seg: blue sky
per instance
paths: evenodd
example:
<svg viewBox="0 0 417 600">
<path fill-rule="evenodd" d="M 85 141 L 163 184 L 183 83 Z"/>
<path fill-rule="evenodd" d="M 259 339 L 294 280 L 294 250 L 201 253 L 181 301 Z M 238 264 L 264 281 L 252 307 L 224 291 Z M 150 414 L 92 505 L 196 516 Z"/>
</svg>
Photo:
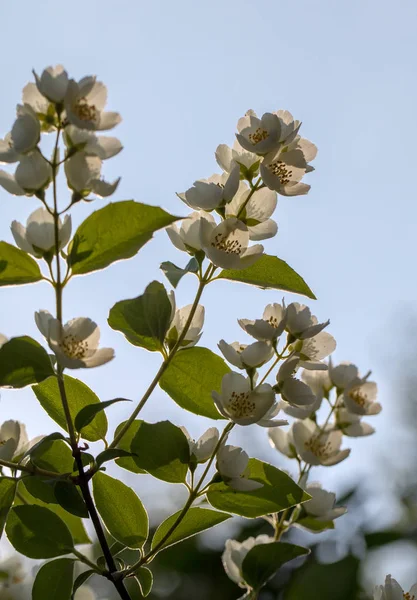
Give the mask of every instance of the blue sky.
<svg viewBox="0 0 417 600">
<path fill-rule="evenodd" d="M 188 212 L 174 194 L 218 170 L 213 155 L 218 143 L 232 144 L 237 120 L 250 107 L 260 113 L 285 107 L 303 121 L 302 134 L 319 146 L 315 172 L 310 177 L 311 191 L 306 197 L 280 198 L 275 216 L 279 226 L 278 236 L 265 244 L 268 252 L 286 260 L 305 278 L 318 297 L 313 309 L 320 319 L 331 318 L 330 330 L 338 341 L 336 360 L 353 360 L 365 371 L 372 367 L 387 415 L 392 412 L 394 379 L 399 366 L 392 359 L 392 350 L 405 317 L 414 315 L 417 290 L 415 276 L 415 225 L 417 216 L 413 178 L 417 121 L 414 110 L 417 104 L 415 30 L 417 3 L 405 0 L 395 6 L 386 0 L 354 0 L 347 2 L 301 0 L 297 2 L 229 0 L 154 2 L 75 0 L 61 10 L 54 1 L 45 0 L 41 3 L 5 3 L 2 7 L 2 93 L 0 97 L 0 134 L 6 134 L 14 118 L 14 108 L 34 67 L 38 72 L 50 64 L 63 63 L 73 78 L 95 73 L 109 87 L 109 106 L 123 115 L 123 122 L 114 133 L 124 142 L 124 152 L 104 165 L 107 177 L 123 176 L 115 200 L 133 198 L 184 215 Z M 89 316 L 101 324 L 103 344 L 116 348 L 117 359 L 106 367 L 77 374 L 95 390 L 103 401 L 118 395 L 137 399 L 159 363 L 159 356 L 129 346 L 121 335 L 106 327 L 107 312 L 117 300 L 138 296 L 152 279 L 164 280 L 158 268 L 163 259 L 182 264 L 187 258 L 173 248 L 163 232 L 133 259 L 113 265 L 108 270 L 73 279 L 64 296 L 64 317 Z M 282 293 L 217 282 L 209 287 L 203 301 L 208 312 L 202 344 L 214 348 L 220 338 L 245 340 L 235 319 L 259 317 L 266 303 L 281 300 Z M 52 292 L 45 283 L 28 288 L 2 288 L 0 331 L 9 336 L 27 333 L 40 339 L 33 321 L 34 309 L 53 308 Z M 52 431 L 55 425 L 41 413 L 30 390 L 18 392 L 2 391 L 1 417 L 25 420 L 31 435 Z M 184 414 L 158 389 L 142 415 L 151 421 L 167 418 L 186 423 L 195 435 L 209 423 Z M 38 202 L 30 198 L 14 198 L 0 190 L 0 239 L 12 241 L 9 227 L 13 218 L 24 222 Z M 354 445 L 354 458 L 339 470 L 363 467 L 362 453 L 375 458 L 375 450 L 389 434 L 388 416 L 374 420 L 381 433 Z M 273 458 L 258 427 L 250 439 L 237 437 L 259 454 Z M 191 303 L 195 280 L 190 277 L 178 288 L 178 305 Z M 75 225 L 105 202 L 99 199 L 93 204 L 74 207 L 73 215 Z M 116 405 L 112 414 L 122 419 L 128 409 Z"/>
</svg>

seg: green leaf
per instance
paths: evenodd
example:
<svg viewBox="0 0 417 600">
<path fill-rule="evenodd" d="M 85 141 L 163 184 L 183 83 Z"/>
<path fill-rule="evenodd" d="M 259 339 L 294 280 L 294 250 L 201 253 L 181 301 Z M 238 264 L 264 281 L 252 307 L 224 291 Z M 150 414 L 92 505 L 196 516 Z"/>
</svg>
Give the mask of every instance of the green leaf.
<svg viewBox="0 0 417 600">
<path fill-rule="evenodd" d="M 188 511 L 183 519 L 166 541 L 162 545 L 160 549 L 166 548 L 213 527 L 229 519 L 233 515 L 204 508 L 192 507 Z M 179 511 L 166 519 L 157 529 L 152 540 L 152 549 L 157 546 L 175 523 L 182 511 Z"/>
<path fill-rule="evenodd" d="M 393 543 L 404 539 L 404 533 L 400 530 L 401 531 L 389 530 L 384 531 L 374 532 L 365 533 L 364 538 L 365 542 L 368 549 L 378 548 L 378 547 Z"/>
<path fill-rule="evenodd" d="M 95 416 L 100 412 L 104 410 L 108 407 L 118 402 L 127 401 L 131 402 L 132 401 L 124 398 L 117 398 L 111 400 L 93 404 L 86 406 L 79 411 L 75 418 L 74 423 L 76 431 L 80 432 L 84 428 L 91 423 Z"/>
<path fill-rule="evenodd" d="M 91 576 L 96 573 L 94 570 L 90 569 L 81 573 L 74 581 L 72 593 L 71 600 L 74 600 L 74 596 L 76 591 L 85 583 L 86 583 Z"/>
<path fill-rule="evenodd" d="M 73 472 L 73 458 L 72 451 L 68 445 L 62 440 L 48 440 L 40 444 L 35 453 L 31 453 L 31 461 L 37 466 L 43 469 L 55 472 L 58 474 L 67 474 Z"/>
<path fill-rule="evenodd" d="M 215 407 L 211 394 L 213 390 L 220 391 L 223 376 L 230 371 L 224 360 L 207 348 L 199 347 L 194 347 L 177 352 L 159 382 L 160 387 L 181 407 L 195 414 L 215 419 L 224 419 Z"/>
<path fill-rule="evenodd" d="M 330 529 L 334 529 L 334 521 L 322 521 L 318 520 L 311 516 L 306 516 L 296 521 L 297 525 L 313 533 L 318 533 Z"/>
<path fill-rule="evenodd" d="M 254 518 L 275 513 L 310 499 L 308 495 L 294 482 L 290 476 L 271 465 L 254 458 L 250 458 L 248 466 L 248 478 L 263 483 L 263 487 L 249 492 L 238 492 L 222 483 L 212 485 L 207 494 L 207 499 L 212 506 L 220 510 L 250 518 Z"/>
<path fill-rule="evenodd" d="M 56 501 L 54 490 L 55 481 L 47 480 L 44 478 L 37 476 L 27 476 L 22 479 L 22 483 L 26 488 L 29 493 L 34 497 L 40 500 L 46 504 L 57 504 L 57 499 Z"/>
<path fill-rule="evenodd" d="M 138 456 L 135 460 L 136 464 L 158 479 L 173 483 L 181 483 L 185 481 L 188 470 L 188 465 L 190 457 L 189 444 L 186 437 L 180 428 L 168 421 L 164 421 L 152 424 L 141 421 L 137 421 L 139 425 L 131 444 L 131 450 Z"/>
<path fill-rule="evenodd" d="M 44 600 L 47 598 L 55 598 L 61 600 L 71 600 L 73 586 L 74 564 L 74 559 L 59 559 L 47 563 L 42 566 L 38 572 L 35 579 L 32 591 L 32 600 Z"/>
<path fill-rule="evenodd" d="M 244 579 L 250 586 L 256 590 L 260 589 L 275 573 L 282 565 L 300 556 L 308 554 L 310 550 L 302 547 L 287 543 L 279 542 L 275 542 L 267 544 L 261 544 L 253 547 L 244 558 L 242 565 L 242 571 Z"/>
<path fill-rule="evenodd" d="M 57 515 L 66 525 L 70 531 L 75 544 L 91 544 L 92 542 L 87 534 L 82 521 L 81 518 L 75 516 L 69 513 L 57 504 L 49 504 L 48 509 Z M 41 499 L 33 497 L 22 484 L 24 482 L 20 482 L 18 489 L 20 498 L 17 495 L 14 504 L 18 506 L 26 504 L 44 507 L 47 505 Z M 29 479 L 25 477 L 25 481 Z"/>
<path fill-rule="evenodd" d="M 1 539 L 8 516 L 10 509 L 13 504 L 16 492 L 17 484 L 13 481 L 9 479 L 4 478 L 0 478 L 0 539 Z"/>
<path fill-rule="evenodd" d="M 48 379 L 32 388 L 40 403 L 44 409 L 52 419 L 66 431 L 68 431 L 57 380 L 54 376 Z M 82 408 L 95 404 L 99 404 L 100 401 L 96 394 L 84 383 L 77 379 L 64 375 L 65 388 L 71 416 L 73 421 Z M 84 428 L 82 437 L 89 441 L 97 441 L 105 438 L 108 426 L 106 417 L 104 412 L 99 412 L 90 424 Z"/>
<path fill-rule="evenodd" d="M 136 493 L 129 487 L 122 482 L 107 475 L 101 472 L 97 472 L 93 477 L 93 490 L 95 503 L 107 529 L 114 538 L 129 548 L 141 548 L 147 539 L 149 526 L 147 513 Z"/>
<path fill-rule="evenodd" d="M 127 431 L 118 443 L 118 449 L 131 452 L 131 443 L 143 421 L 139 420 L 134 420 Z M 126 457 L 122 457 L 116 460 L 116 464 L 122 468 L 137 474 L 145 474 L 146 472 L 144 469 L 140 468 L 137 455 L 135 454 L 130 458 Z M 118 425 L 114 434 L 117 435 L 127 422 L 126 420 Z"/>
<path fill-rule="evenodd" d="M 20 388 L 42 381 L 54 374 L 51 362 L 47 352 L 38 342 L 27 336 L 13 338 L 1 346 L 0 351 L 0 386 Z"/>
<path fill-rule="evenodd" d="M 106 462 L 120 458 L 131 457 L 135 455 L 131 452 L 118 448 L 110 448 L 105 450 L 99 454 L 96 458 L 96 462 L 99 467 Z"/>
<path fill-rule="evenodd" d="M 53 512 L 46 508 L 34 505 L 23 505 L 13 507 L 10 512 L 6 528 L 6 533 L 9 540 L 17 551 L 25 556 L 36 559 L 43 558 L 51 558 L 70 553 L 74 543 L 73 539 L 69 530 L 65 523 Z"/>
<path fill-rule="evenodd" d="M 143 597 L 147 597 L 152 590 L 153 582 L 153 575 L 151 571 L 146 567 L 141 567 L 134 573 L 138 583 Z"/>
<path fill-rule="evenodd" d="M 146 288 L 144 294 L 133 299 L 120 301 L 114 305 L 109 314 L 108 323 L 114 329 L 122 332 L 130 343 L 136 346 L 142 347 L 150 351 L 161 351 L 163 343 L 171 321 L 172 306 L 164 286 L 157 281 L 153 281 Z"/>
<path fill-rule="evenodd" d="M 257 286 L 266 289 L 277 289 L 304 295 L 312 299 L 316 299 L 314 294 L 304 280 L 286 263 L 277 257 L 267 255 L 263 255 L 255 264 L 245 269 L 239 270 L 225 270 L 221 271 L 219 278 L 240 282 Z"/>
<path fill-rule="evenodd" d="M 89 514 L 86 505 L 82 496 L 75 485 L 68 481 L 58 481 L 55 485 L 55 496 L 58 504 L 68 512 L 76 516 L 84 518 L 88 518 Z"/>
<path fill-rule="evenodd" d="M 284 600 L 298 600 L 306 598 L 309 600 L 351 600 L 356 597 L 359 590 L 358 579 L 358 574 L 360 562 L 356 557 L 348 556 L 342 560 L 335 563 L 327 564 L 319 564 L 314 561 L 309 561 L 302 567 L 296 571 L 288 586 L 285 588 Z"/>
<path fill-rule="evenodd" d="M 38 264 L 30 255 L 18 248 L 1 240 L 0 245 L 0 286 L 16 285 L 32 283 L 42 280 L 42 274 Z"/>
<path fill-rule="evenodd" d="M 195 257 L 192 257 L 188 264 L 183 268 L 178 267 L 174 264 L 172 262 L 168 261 L 161 263 L 160 268 L 163 272 L 173 287 L 176 288 L 182 277 L 188 273 L 197 273 L 199 268 L 199 264 Z"/>
<path fill-rule="evenodd" d="M 123 201 L 115 203 L 111 203 L 93 213 L 79 226 L 71 243 L 68 260 L 74 274 L 83 274 L 102 269 L 116 261 L 133 257 L 153 236 L 154 232 L 169 225 L 180 218 L 172 215 L 157 207 L 130 201 Z"/>
</svg>

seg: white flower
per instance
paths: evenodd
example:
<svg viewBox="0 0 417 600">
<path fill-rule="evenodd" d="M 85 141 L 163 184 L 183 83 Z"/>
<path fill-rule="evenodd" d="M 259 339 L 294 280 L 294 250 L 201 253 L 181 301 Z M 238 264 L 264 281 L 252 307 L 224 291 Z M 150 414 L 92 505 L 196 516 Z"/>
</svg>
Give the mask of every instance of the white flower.
<svg viewBox="0 0 417 600">
<path fill-rule="evenodd" d="M 344 405 L 349 412 L 360 415 L 376 415 L 383 409 L 379 403 L 375 402 L 377 394 L 377 384 L 374 382 L 362 381 L 353 380 L 345 390 L 343 396 Z"/>
<path fill-rule="evenodd" d="M 347 509 L 344 507 L 335 507 L 336 495 L 323 489 L 322 488 L 320 483 L 311 483 L 306 487 L 306 491 L 312 498 L 312 499 L 304 503 L 303 507 L 306 511 L 308 515 L 315 517 L 319 521 L 332 521 L 346 513 Z"/>
<path fill-rule="evenodd" d="M 31 106 L 37 115 L 42 124 L 41 130 L 45 132 L 49 132 L 53 131 L 57 124 L 57 118 L 55 106 L 45 97 L 40 93 L 35 83 L 28 83 L 23 89 L 22 100 L 23 104 Z"/>
<path fill-rule="evenodd" d="M 238 320 L 239 325 L 251 336 L 260 341 L 276 341 L 284 331 L 286 324 L 286 311 L 285 307 L 277 303 L 267 305 L 264 311 L 262 319 L 253 320 L 243 319 Z"/>
<path fill-rule="evenodd" d="M 17 421 L 9 420 L 3 423 L 0 428 L 0 459 L 11 461 L 22 453 L 25 449 L 29 442 L 25 425 Z"/>
<path fill-rule="evenodd" d="M 62 103 L 66 95 L 69 81 L 67 73 L 62 65 L 58 65 L 54 67 L 50 66 L 43 71 L 41 77 L 38 76 L 34 70 L 33 72 L 38 90 L 42 95 L 52 102 L 57 103 Z"/>
<path fill-rule="evenodd" d="M 88 156 L 96 156 L 102 160 L 105 160 L 113 157 L 119 153 L 123 148 L 122 144 L 116 137 L 102 136 L 97 136 L 92 132 L 84 129 L 80 129 L 72 125 L 68 125 L 64 131 L 64 139 L 69 151 L 73 152 L 78 151 L 82 151 Z"/>
<path fill-rule="evenodd" d="M 285 425 L 288 421 L 270 421 L 271 409 L 275 408 L 275 394 L 272 388 L 269 384 L 262 384 L 251 390 L 251 380 L 238 373 L 230 372 L 223 376 L 220 394 L 215 391 L 212 392 L 212 397 L 218 410 L 223 416 L 239 425 L 246 426 L 255 423 L 265 427 Z"/>
<path fill-rule="evenodd" d="M 102 160 L 97 156 L 88 156 L 85 151 L 81 151 L 67 159 L 64 166 L 68 184 L 71 189 L 79 194 L 84 198 L 93 193 L 101 197 L 105 197 L 109 196 L 115 192 L 119 184 L 120 178 L 111 183 L 104 181 L 101 177 Z"/>
<path fill-rule="evenodd" d="M 200 227 L 200 223 L 202 219 L 207 220 L 212 226 L 216 226 L 216 223 L 212 215 L 203 211 L 191 213 L 187 218 L 182 220 L 179 228 L 175 223 L 167 227 L 166 231 L 171 241 L 175 247 L 182 251 L 185 251 L 192 255 L 201 250 Z"/>
<path fill-rule="evenodd" d="M 361 437 L 373 434 L 375 430 L 372 426 L 367 423 L 361 421 L 361 416 L 350 412 L 344 408 L 339 408 L 336 413 L 337 427 L 342 430 L 343 434 L 349 437 Z"/>
<path fill-rule="evenodd" d="M 69 81 L 68 88 L 64 102 L 67 117 L 70 123 L 82 129 L 97 130 L 109 130 L 116 126 L 122 120 L 118 112 L 103 112 L 107 99 L 107 88 L 103 83 L 97 82 L 95 77 L 91 76 L 86 76 L 77 83 L 73 80 Z"/>
<path fill-rule="evenodd" d="M 241 165 L 252 172 L 255 177 L 259 169 L 259 157 L 252 152 L 245 150 L 236 139 L 232 148 L 231 148 L 225 144 L 220 144 L 217 148 L 215 154 L 216 160 L 218 164 L 226 173 L 230 173 L 236 165 Z M 256 163 L 258 168 L 255 167 Z"/>
<path fill-rule="evenodd" d="M 292 426 L 286 430 L 279 428 L 272 428 L 268 430 L 268 435 L 271 446 L 289 458 L 297 458 L 297 453 L 295 447 L 292 430 Z"/>
<path fill-rule="evenodd" d="M 330 376 L 329 370 L 303 370 L 301 377 L 304 382 L 311 388 L 316 395 L 321 396 L 321 398 L 332 389 L 333 385 Z"/>
<path fill-rule="evenodd" d="M 97 596 L 94 592 L 89 586 L 84 585 L 80 587 L 79 587 L 76 592 L 74 596 L 74 600 L 96 600 Z"/>
<path fill-rule="evenodd" d="M 230 202 L 235 195 L 239 187 L 240 175 L 239 169 L 237 166 L 229 173 L 224 173 L 221 175 L 214 174 L 210 178 L 195 181 L 192 187 L 185 192 L 177 194 L 179 198 L 185 202 L 189 206 L 194 209 L 202 209 L 208 211 L 221 207 Z"/>
<path fill-rule="evenodd" d="M 374 590 L 374 600 L 417 600 L 417 583 L 413 585 L 408 593 L 405 593 L 402 588 L 395 579 L 391 577 L 391 574 L 386 576 L 385 584 L 380 586 L 376 586 Z"/>
<path fill-rule="evenodd" d="M 339 390 L 343 390 L 353 381 L 358 379 L 359 377 L 358 367 L 352 363 L 346 361 L 334 366 L 333 365 L 331 358 L 329 358 L 328 373 L 332 384 Z"/>
<path fill-rule="evenodd" d="M 343 435 L 341 431 L 336 431 L 329 429 L 322 430 L 312 421 L 306 418 L 306 420 L 294 422 L 293 431 L 295 446 L 298 453 L 305 462 L 312 465 L 317 465 L 332 466 L 344 460 L 350 453 L 350 449 L 340 450 Z"/>
<path fill-rule="evenodd" d="M 228 362 L 241 369 L 257 368 L 263 365 L 271 359 L 274 354 L 273 346 L 263 341 L 259 341 L 249 345 L 243 345 L 238 342 L 234 342 L 230 345 L 223 340 L 221 340 L 218 345 L 219 349 L 223 354 Z"/>
<path fill-rule="evenodd" d="M 323 323 L 319 323 L 316 317 L 312 315 L 310 309 L 305 305 L 294 302 L 287 307 L 287 319 L 286 330 L 294 336 L 295 338 L 304 339 L 310 338 L 315 336 L 326 327 L 329 325 L 330 321 Z"/>
<path fill-rule="evenodd" d="M 228 539 L 225 544 L 225 549 L 222 556 L 223 565 L 226 573 L 230 579 L 241 587 L 247 587 L 242 574 L 242 567 L 243 561 L 247 554 L 255 545 L 266 544 L 273 542 L 273 538 L 266 535 L 260 535 L 255 538 L 251 537 L 240 543 L 236 540 Z"/>
<path fill-rule="evenodd" d="M 9 132 L 4 139 L 0 139 L 0 163 L 7 163 L 5 164 L 13 163 L 18 161 L 20 157 L 19 153 L 15 149 L 11 137 L 11 132 Z"/>
<path fill-rule="evenodd" d="M 262 488 L 264 484 L 248 479 L 248 466 L 249 458 L 246 452 L 239 447 L 227 445 L 222 445 L 218 451 L 217 456 L 217 469 L 226 485 L 238 491 L 250 491 Z"/>
<path fill-rule="evenodd" d="M 45 189 L 49 184 L 52 178 L 52 169 L 50 165 L 39 152 L 35 151 L 27 155 L 20 157 L 20 161 L 16 169 L 14 176 L 0 169 L 0 185 L 10 193 L 14 195 L 32 195 Z"/>
<path fill-rule="evenodd" d="M 234 218 L 228 218 L 217 226 L 214 226 L 206 220 L 201 219 L 201 240 L 202 246 L 207 256 L 212 263 L 217 266 L 226 269 L 243 269 L 252 265 L 262 256 L 263 250 L 263 245 L 257 244 L 248 248 L 249 240 L 249 231 L 245 224 Z"/>
<path fill-rule="evenodd" d="M 312 411 L 317 401 L 317 398 L 312 389 L 307 384 L 300 380 L 295 378 L 294 376 L 299 364 L 299 359 L 298 355 L 293 355 L 284 361 L 280 367 L 277 374 L 277 387 L 283 400 L 292 406 L 308 409 Z"/>
<path fill-rule="evenodd" d="M 11 229 L 13 236 L 18 247 L 25 251 L 37 257 L 41 257 L 46 252 L 55 251 L 55 240 L 54 217 L 44 208 L 42 207 L 31 213 L 27 220 L 26 229 L 22 224 L 17 221 L 12 222 Z M 61 250 L 68 244 L 71 234 L 71 217 L 66 214 L 63 223 L 59 217 L 58 223 L 59 235 L 59 250 Z"/>
<path fill-rule="evenodd" d="M 191 304 L 180 309 L 176 309 L 168 331 L 166 335 L 166 343 L 171 350 L 175 345 L 185 326 L 190 314 L 192 306 Z M 202 328 L 204 324 L 205 309 L 202 305 L 198 305 L 187 332 L 180 345 L 181 348 L 192 347 L 198 342 L 202 334 Z M 171 302 L 175 302 L 175 298 L 173 294 Z"/>
<path fill-rule="evenodd" d="M 322 370 L 327 371 L 328 368 L 326 364 L 322 362 L 322 359 L 326 357 L 334 351 L 336 347 L 336 342 L 332 335 L 326 332 L 322 331 L 316 335 L 303 340 L 302 344 L 299 350 L 300 360 L 299 366 L 309 370 Z"/>
<path fill-rule="evenodd" d="M 0 579 L 0 590 L 7 590 L 12 585 L 16 585 L 22 583 L 26 576 L 22 563 L 19 557 L 14 555 L 5 559 L 0 562 L 0 572 L 7 574 L 5 577 Z"/>
<path fill-rule="evenodd" d="M 35 313 L 35 321 L 40 331 L 44 336 L 53 352 L 56 354 L 58 362 L 64 367 L 69 368 L 88 368 L 102 365 L 113 359 L 114 355 L 114 350 L 110 348 L 104 348 L 98 349 L 100 334 L 99 326 L 90 319 L 81 317 L 73 319 L 68 322 L 64 326 L 47 311 L 42 310 Z"/>
<path fill-rule="evenodd" d="M 280 120 L 276 114 L 266 113 L 259 119 L 253 111 L 248 111 L 245 116 L 239 119 L 237 126 L 238 132 L 236 135 L 238 141 L 243 148 L 258 155 L 264 155 L 275 150 L 279 147 L 281 132 L 281 125 Z"/>
<path fill-rule="evenodd" d="M 270 190 L 274 190 L 280 194 L 286 196 L 302 195 L 307 193 L 311 186 L 300 182 L 307 170 L 307 164 L 301 150 L 295 149 L 284 152 L 280 150 L 268 154 L 260 164 L 260 172 L 263 182 Z"/>
<path fill-rule="evenodd" d="M 17 154 L 25 154 L 35 149 L 39 143 L 41 127 L 36 113 L 30 105 L 17 105 L 17 118 L 10 133 L 10 139 L 14 149 Z"/>
<path fill-rule="evenodd" d="M 249 189 L 243 182 L 239 185 L 239 189 L 232 201 L 225 206 L 225 217 L 236 217 L 247 225 L 249 232 L 249 236 L 251 240 L 261 240 L 270 238 L 276 235 L 278 227 L 275 221 L 270 218 L 276 208 L 277 202 L 277 194 L 269 189 L 265 188 L 260 189 L 253 193 Z"/>
<path fill-rule="evenodd" d="M 198 463 L 204 463 L 211 457 L 219 440 L 219 433 L 218 429 L 214 427 L 210 428 L 196 441 L 192 439 L 185 427 L 181 427 L 181 429 L 187 438 L 190 449 L 190 454 L 193 455 Z"/>
</svg>

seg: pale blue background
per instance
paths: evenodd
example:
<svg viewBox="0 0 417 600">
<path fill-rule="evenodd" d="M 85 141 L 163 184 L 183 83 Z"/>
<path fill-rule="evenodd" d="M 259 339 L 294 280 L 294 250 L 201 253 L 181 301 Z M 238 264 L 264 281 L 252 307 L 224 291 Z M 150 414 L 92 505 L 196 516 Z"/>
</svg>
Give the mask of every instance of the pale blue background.
<svg viewBox="0 0 417 600">
<path fill-rule="evenodd" d="M 186 208 L 173 194 L 217 170 L 213 154 L 218 143 L 232 143 L 237 119 L 250 107 L 261 113 L 285 107 L 303 122 L 302 133 L 320 147 L 315 172 L 309 178 L 313 188 L 307 197 L 281 198 L 275 215 L 280 227 L 278 237 L 266 243 L 267 251 L 287 260 L 307 281 L 319 297 L 313 308 L 320 319 L 331 318 L 330 330 L 338 341 L 336 360 L 354 360 L 364 372 L 372 367 L 386 415 L 373 420 L 378 435 L 353 444 L 353 458 L 322 476 L 341 485 L 352 471 L 362 477 L 382 466 L 387 448 L 401 448 L 389 424 L 397 399 L 407 321 L 414 315 L 417 292 L 415 277 L 415 235 L 416 211 L 414 183 L 416 128 L 416 3 L 411 0 L 311 1 L 171 1 L 135 2 L 131 0 L 58 3 L 2 2 L 2 92 L 0 96 L 0 134 L 6 134 L 14 118 L 14 107 L 34 67 L 39 73 L 46 65 L 62 62 L 73 78 L 94 73 L 109 86 L 109 107 L 122 113 L 124 121 L 115 132 L 125 145 L 124 152 L 104 166 L 107 177 L 123 176 L 114 200 L 130 198 L 162 206 L 173 213 L 186 214 Z M 102 343 L 116 348 L 117 359 L 101 369 L 77 373 L 105 400 L 119 395 L 138 399 L 160 361 L 159 356 L 134 348 L 106 325 L 108 310 L 116 301 L 140 294 L 151 279 L 164 279 L 157 266 L 166 259 L 183 265 L 188 257 L 175 251 L 163 232 L 135 258 L 86 277 L 74 278 L 65 295 L 65 317 L 90 316 L 102 326 Z M 204 295 L 207 314 L 203 343 L 213 348 L 220 338 L 244 340 L 235 318 L 259 316 L 267 302 L 281 301 L 282 293 L 217 282 Z M 52 292 L 45 283 L 30 287 L 1 290 L 0 331 L 9 336 L 27 333 L 41 339 L 33 323 L 33 310 L 53 307 Z M 25 420 L 31 437 L 57 428 L 40 410 L 29 388 L 21 392 L 2 391 L 1 417 Z M 183 413 L 158 389 L 142 414 L 149 420 L 169 418 L 187 425 L 196 436 L 207 424 Z M 14 198 L 0 191 L 0 238 L 12 242 L 9 226 L 13 218 L 22 221 L 37 207 L 36 199 Z M 235 437 L 256 455 L 276 459 L 259 428 L 254 427 Z M 191 302 L 195 281 L 191 277 L 181 284 L 177 295 L 179 306 Z M 92 205 L 75 206 L 73 216 L 75 225 L 106 201 L 98 200 Z M 400 566 L 389 569 L 407 584 L 412 576 Z M 108 412 L 121 420 L 129 409 L 119 404 Z"/>
</svg>

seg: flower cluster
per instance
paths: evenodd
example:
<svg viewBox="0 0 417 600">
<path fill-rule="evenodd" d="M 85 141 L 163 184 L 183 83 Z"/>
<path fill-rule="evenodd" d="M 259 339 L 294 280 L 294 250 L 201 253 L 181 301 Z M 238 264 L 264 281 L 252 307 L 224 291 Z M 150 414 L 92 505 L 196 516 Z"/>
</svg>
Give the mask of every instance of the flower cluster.
<svg viewBox="0 0 417 600">
<path fill-rule="evenodd" d="M 63 165 L 69 188 L 73 191 L 73 201 L 87 199 L 90 194 L 106 197 L 114 193 L 120 180 L 109 183 L 101 177 L 102 161 L 112 157 L 122 150 L 122 146 L 117 138 L 97 135 L 93 132 L 113 129 L 122 119 L 118 113 L 104 111 L 107 98 L 107 87 L 90 75 L 77 82 L 70 78 L 62 65 L 54 67 L 47 67 L 39 77 L 34 71 L 35 83 L 29 83 L 23 88 L 22 103 L 17 106 L 16 119 L 10 131 L 0 142 L 0 162 L 9 164 L 18 163 L 13 174 L 0 169 L 0 185 L 10 193 L 16 195 L 36 195 L 43 200 L 46 190 L 54 178 L 54 165 Z M 62 132 L 65 148 L 65 155 L 60 161 L 57 143 L 50 159 L 43 154 L 40 146 L 42 133 Z M 26 234 L 21 238 L 22 230 L 21 226 L 15 225 L 13 233 L 28 247 L 34 246 L 42 249 L 43 245 L 35 243 L 44 240 L 40 229 L 30 228 L 35 231 L 32 244 L 30 238 L 33 234 L 29 232 L 30 224 L 39 220 L 39 215 L 31 215 Z"/>
<path fill-rule="evenodd" d="M 385 585 L 375 586 L 373 598 L 375 600 L 417 600 L 417 583 L 412 586 L 409 592 L 405 592 L 396 580 L 389 575 L 386 575 Z"/>
<path fill-rule="evenodd" d="M 277 193 L 286 196 L 306 194 L 311 187 L 301 181 L 305 174 L 313 170 L 309 163 L 316 157 L 317 149 L 313 144 L 298 134 L 301 124 L 287 111 L 280 110 L 273 113 L 265 113 L 260 120 L 252 110 L 238 121 L 236 139 L 233 149 L 223 144 L 216 149 L 216 159 L 223 172 L 194 182 L 193 186 L 177 196 L 194 211 L 178 226 L 174 224 L 166 230 L 171 240 L 178 249 L 203 258 L 207 257 L 215 267 L 226 269 L 244 269 L 254 264 L 263 254 L 262 244 L 249 245 L 251 241 L 265 240 L 276 235 L 278 228 L 276 223 L 271 217 L 277 205 Z"/>
</svg>

